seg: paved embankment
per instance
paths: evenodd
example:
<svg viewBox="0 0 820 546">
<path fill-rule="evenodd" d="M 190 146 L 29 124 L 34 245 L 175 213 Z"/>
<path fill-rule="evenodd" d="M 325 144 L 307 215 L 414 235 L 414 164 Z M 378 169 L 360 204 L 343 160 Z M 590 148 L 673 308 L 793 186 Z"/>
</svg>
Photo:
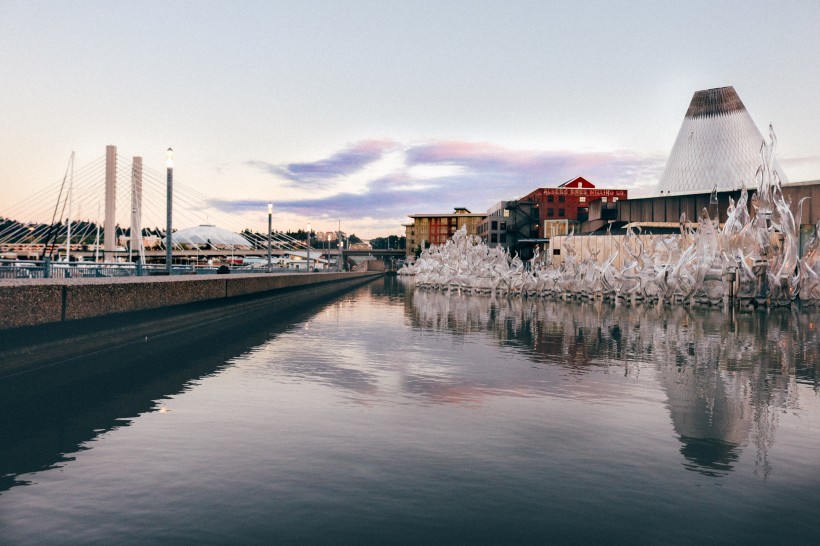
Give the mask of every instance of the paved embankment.
<svg viewBox="0 0 820 546">
<path fill-rule="evenodd" d="M 232 298 L 362 278 L 372 278 L 381 274 L 368 272 L 356 273 L 249 274 L 152 277 L 0 280 L 0 330 L 72 321 L 130 312 L 164 308 L 173 306 Z"/>
</svg>

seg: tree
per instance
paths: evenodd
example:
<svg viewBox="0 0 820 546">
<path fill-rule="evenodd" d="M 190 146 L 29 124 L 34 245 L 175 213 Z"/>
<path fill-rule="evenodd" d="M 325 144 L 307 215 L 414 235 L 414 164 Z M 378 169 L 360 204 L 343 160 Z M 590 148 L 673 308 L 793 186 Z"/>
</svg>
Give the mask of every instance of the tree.
<svg viewBox="0 0 820 546">
<path fill-rule="evenodd" d="M 387 237 L 378 237 L 370 240 L 371 247 L 374 249 L 378 249 L 382 250 L 387 249 L 393 249 L 393 250 L 406 248 L 406 239 L 404 236 L 400 237 L 395 235 L 391 235 Z"/>
<path fill-rule="evenodd" d="M 414 249 L 414 254 L 416 258 L 418 258 L 422 252 L 423 248 L 428 248 L 432 245 L 427 241 L 423 241 L 423 247 L 422 249 L 422 245 L 417 245 Z"/>
</svg>

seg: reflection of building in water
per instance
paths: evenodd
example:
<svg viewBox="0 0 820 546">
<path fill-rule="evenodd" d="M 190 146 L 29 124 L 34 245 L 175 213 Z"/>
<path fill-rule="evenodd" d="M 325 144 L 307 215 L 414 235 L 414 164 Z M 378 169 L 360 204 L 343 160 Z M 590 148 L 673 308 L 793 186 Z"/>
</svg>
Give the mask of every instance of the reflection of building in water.
<svg viewBox="0 0 820 546">
<path fill-rule="evenodd" d="M 712 475 L 722 475 L 732 470 L 744 449 L 753 448 L 757 473 L 765 477 L 769 473 L 768 450 L 774 442 L 778 412 L 797 406 L 797 383 L 808 384 L 818 390 L 817 372 L 820 365 L 820 341 L 811 315 L 787 309 L 732 314 L 721 311 L 683 308 L 564 303 L 550 300 L 451 294 L 424 290 L 407 295 L 412 309 L 409 313 L 416 328 L 439 330 L 462 336 L 473 332 L 489 332 L 504 346 L 514 348 L 532 360 L 566 368 L 576 374 L 602 367 L 623 367 L 624 375 L 637 376 L 642 369 L 654 369 L 665 393 L 674 431 L 680 442 L 686 468 Z"/>
<path fill-rule="evenodd" d="M 738 374 L 726 373 L 713 363 L 702 365 L 688 363 L 684 365 L 667 365 L 660 370 L 660 382 L 668 397 L 668 405 L 674 428 L 682 444 L 681 451 L 688 463 L 687 467 L 709 473 L 709 470 L 729 471 L 739 456 L 739 449 L 748 439 L 753 412 L 745 389 L 746 377 Z"/>
<path fill-rule="evenodd" d="M 674 428 L 682 444 L 681 449 L 687 468 L 714 475 L 731 471 L 744 446 L 751 445 L 755 450 L 756 473 L 764 477 L 769 473 L 768 451 L 774 441 L 778 411 L 797 406 L 797 382 L 805 380 L 797 363 L 816 362 L 818 340 L 805 315 L 782 309 L 767 313 L 746 313 L 735 316 L 719 312 L 689 313 L 689 321 L 665 324 L 667 342 L 660 354 L 667 354 L 669 364 L 659 368 L 660 382 L 668 397 L 668 405 Z"/>
</svg>

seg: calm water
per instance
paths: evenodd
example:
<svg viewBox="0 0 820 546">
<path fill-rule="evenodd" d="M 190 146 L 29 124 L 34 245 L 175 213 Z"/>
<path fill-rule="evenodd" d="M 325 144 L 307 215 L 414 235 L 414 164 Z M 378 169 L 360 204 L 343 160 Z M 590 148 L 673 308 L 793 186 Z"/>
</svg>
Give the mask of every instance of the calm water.
<svg viewBox="0 0 820 546">
<path fill-rule="evenodd" d="M 234 322 L 230 328 L 200 336 L 195 332 L 123 346 L 34 373 L 0 380 L 0 475 L 0 543 L 47 543 L 522 543 L 817 543 L 820 539 L 820 351 L 815 312 L 726 313 L 498 299 L 419 292 L 395 279 L 383 279 L 319 305 L 307 306 L 286 318 Z"/>
</svg>

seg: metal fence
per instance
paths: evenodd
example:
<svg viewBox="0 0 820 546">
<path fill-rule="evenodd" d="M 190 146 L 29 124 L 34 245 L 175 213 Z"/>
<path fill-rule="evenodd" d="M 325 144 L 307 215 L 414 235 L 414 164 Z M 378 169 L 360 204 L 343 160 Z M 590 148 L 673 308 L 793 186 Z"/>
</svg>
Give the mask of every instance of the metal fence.
<svg viewBox="0 0 820 546">
<path fill-rule="evenodd" d="M 147 264 L 112 262 L 54 262 L 50 260 L 0 260 L 0 279 L 51 278 L 103 278 L 133 276 L 151 276 L 168 275 L 165 264 Z M 267 273 L 267 266 L 230 266 L 224 265 L 217 267 L 206 266 L 202 267 L 186 265 L 173 265 L 171 275 L 184 275 L 230 273 Z M 271 273 L 297 273 L 306 271 L 297 269 L 272 268 Z"/>
</svg>

